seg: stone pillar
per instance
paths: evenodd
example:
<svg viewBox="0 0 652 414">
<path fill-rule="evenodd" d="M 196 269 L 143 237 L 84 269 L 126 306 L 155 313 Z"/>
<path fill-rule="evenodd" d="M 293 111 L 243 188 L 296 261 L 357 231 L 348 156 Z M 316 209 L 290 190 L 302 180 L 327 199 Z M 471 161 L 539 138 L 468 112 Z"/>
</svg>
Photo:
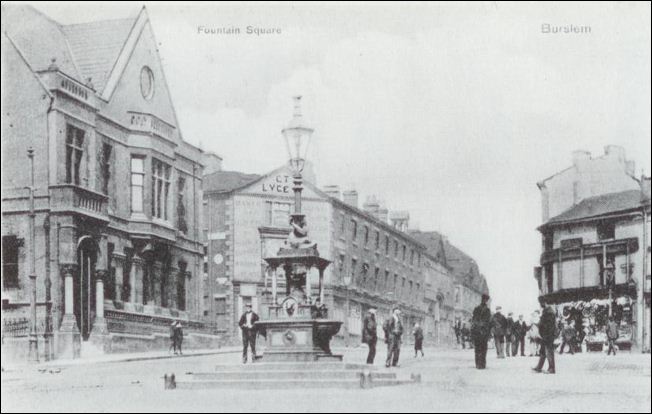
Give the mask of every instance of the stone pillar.
<svg viewBox="0 0 652 414">
<path fill-rule="evenodd" d="M 95 274 L 96 282 L 96 298 L 95 302 L 96 306 L 96 314 L 94 322 L 93 321 L 92 335 L 104 335 L 108 334 L 107 324 L 104 315 L 104 281 L 108 274 L 108 270 L 96 270 Z"/>
<path fill-rule="evenodd" d="M 112 258 L 113 264 L 115 271 L 115 300 L 118 301 L 128 300 L 130 298 L 123 298 L 124 274 L 124 268 L 126 257 L 124 254 L 114 253 Z"/>
<path fill-rule="evenodd" d="M 142 288 L 143 276 L 142 272 L 143 266 L 143 260 L 138 255 L 134 255 L 132 259 L 132 263 L 130 275 L 130 284 L 131 285 L 129 302 L 133 303 L 142 303 Z"/>
<path fill-rule="evenodd" d="M 150 305 L 161 306 L 161 294 L 162 296 L 161 288 L 161 284 L 163 268 L 160 262 L 155 262 L 152 267 L 152 271 L 150 277 L 150 292 L 149 303 L 146 304 Z"/>
<path fill-rule="evenodd" d="M 74 313 L 74 291 L 73 286 L 74 282 L 73 277 L 77 269 L 77 264 L 61 264 L 60 271 L 61 276 L 64 280 L 64 315 L 57 337 L 57 353 L 60 358 L 67 359 L 79 358 L 81 346 L 81 336 Z"/>
</svg>

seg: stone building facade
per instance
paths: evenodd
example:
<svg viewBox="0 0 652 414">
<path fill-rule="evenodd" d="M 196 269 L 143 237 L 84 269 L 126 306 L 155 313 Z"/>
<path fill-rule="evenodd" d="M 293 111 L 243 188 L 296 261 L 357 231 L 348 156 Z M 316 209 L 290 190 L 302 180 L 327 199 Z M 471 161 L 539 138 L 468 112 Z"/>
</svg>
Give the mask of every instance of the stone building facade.
<svg viewBox="0 0 652 414">
<path fill-rule="evenodd" d="M 650 299 L 650 177 L 634 177 L 634 163 L 626 159 L 624 149 L 607 145 L 604 156 L 594 159 L 584 152 L 575 152 L 573 166 L 538 184 L 542 194 L 544 223 L 539 227 L 542 237 L 542 252 L 539 265 L 535 270 L 535 277 L 539 283 L 540 293 L 548 302 L 557 306 L 560 315 L 575 318 L 577 323 L 591 330 L 591 339 L 600 342 L 609 313 L 616 318 L 621 328 L 620 347 L 633 345 L 642 350 L 649 350 Z M 567 207 L 565 209 L 549 208 L 546 212 L 546 205 Z"/>
<path fill-rule="evenodd" d="M 312 184 L 314 178 L 306 174 L 302 200 L 302 210 L 306 213 L 311 240 L 316 242 L 321 256 L 332 262 L 324 274 L 325 295 L 324 300 L 330 311 L 329 317 L 345 322 L 334 342 L 342 344 L 355 345 L 360 342 L 361 325 L 364 314 L 371 306 L 377 308 L 379 323 L 389 315 L 393 306 L 399 306 L 403 310 L 406 326 L 425 321 L 427 308 L 424 301 L 426 284 L 423 270 L 425 249 L 423 245 L 373 214 L 357 208 L 357 193 L 349 192 L 345 198 L 330 189 L 328 193 L 320 190 Z M 280 292 L 283 288 L 283 276 L 270 274 L 262 258 L 276 255 L 289 232 L 289 215 L 293 205 L 291 175 L 285 166 L 270 173 L 262 176 L 225 171 L 215 172 L 204 177 L 204 199 L 207 247 L 206 259 L 208 278 L 214 284 L 210 311 L 217 320 L 218 330 L 239 342 L 237 322 L 245 304 L 250 303 L 263 317 L 271 300 L 272 277 L 276 277 Z"/>
<path fill-rule="evenodd" d="M 185 326 L 188 346 L 207 346 L 216 339 L 201 306 L 203 288 L 201 228 L 202 178 L 201 151 L 183 140 L 166 82 L 151 25 L 144 7 L 135 18 L 66 25 L 59 24 L 30 6 L 3 6 L 2 65 L 7 76 L 3 85 L 2 180 L 3 294 L 3 353 L 25 353 L 29 321 L 30 286 L 28 269 L 32 252 L 29 230 L 29 196 L 30 172 L 26 149 L 34 149 L 35 201 L 35 249 L 39 351 L 42 358 L 82 356 L 97 352 L 118 352 L 168 347 L 169 324 L 180 319 Z"/>
</svg>

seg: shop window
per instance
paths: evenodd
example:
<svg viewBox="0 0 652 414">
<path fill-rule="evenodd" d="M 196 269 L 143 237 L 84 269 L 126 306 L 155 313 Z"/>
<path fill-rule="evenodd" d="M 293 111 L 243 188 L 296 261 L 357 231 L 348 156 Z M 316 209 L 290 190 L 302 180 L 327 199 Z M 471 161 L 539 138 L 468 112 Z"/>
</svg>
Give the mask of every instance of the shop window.
<svg viewBox="0 0 652 414">
<path fill-rule="evenodd" d="M 23 245 L 23 239 L 20 239 L 12 235 L 2 237 L 2 253 L 3 275 L 3 288 L 15 288 L 19 287 L 19 253 L 20 249 Z"/>
<path fill-rule="evenodd" d="M 85 132 L 81 129 L 68 124 L 66 128 L 66 183 L 80 185 L 80 168 L 83 156 L 83 148 Z"/>
</svg>

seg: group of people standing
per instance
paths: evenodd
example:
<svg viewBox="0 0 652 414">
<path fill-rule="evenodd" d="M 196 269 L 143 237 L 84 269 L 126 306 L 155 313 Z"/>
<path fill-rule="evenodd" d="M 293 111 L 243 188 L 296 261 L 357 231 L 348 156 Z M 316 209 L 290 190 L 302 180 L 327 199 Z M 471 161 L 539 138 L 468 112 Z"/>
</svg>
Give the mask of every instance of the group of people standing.
<svg viewBox="0 0 652 414">
<path fill-rule="evenodd" d="M 510 356 L 514 357 L 518 355 L 519 347 L 521 356 L 525 356 L 525 341 L 527 337 L 539 347 L 539 362 L 533 371 L 541 373 L 546 360 L 548 361 L 548 368 L 547 373 L 555 374 L 554 349 L 554 341 L 558 334 L 555 311 L 540 298 L 541 315 L 537 324 L 528 325 L 521 314 L 518 320 L 514 320 L 511 312 L 506 318 L 502 313 L 501 307 L 496 307 L 496 312 L 492 315 L 488 306 L 489 296 L 485 294 L 482 298 L 481 304 L 474 309 L 471 324 L 471 337 L 474 345 L 476 369 L 486 369 L 487 342 L 493 337 L 498 359 L 503 359 Z"/>
<path fill-rule="evenodd" d="M 387 356 L 385 362 L 386 367 L 394 367 L 398 366 L 404 329 L 403 323 L 401 319 L 401 312 L 399 308 L 394 308 L 391 315 L 383 324 L 384 339 L 387 346 Z M 362 342 L 368 346 L 368 353 L 366 363 L 370 365 L 374 363 L 378 338 L 377 330 L 376 309 L 370 308 L 364 318 L 362 326 Z M 425 356 L 423 349 L 424 332 L 417 322 L 412 332 L 414 339 L 414 356 L 416 357 L 420 353 L 422 357 Z"/>
<path fill-rule="evenodd" d="M 498 358 L 513 357 L 517 356 L 520 346 L 520 355 L 525 357 L 525 339 L 529 328 L 527 324 L 523 319 L 523 315 L 519 315 L 519 320 L 513 320 L 513 313 L 510 312 L 506 318 L 502 313 L 502 308 L 498 306 L 491 320 L 491 327 Z"/>
</svg>

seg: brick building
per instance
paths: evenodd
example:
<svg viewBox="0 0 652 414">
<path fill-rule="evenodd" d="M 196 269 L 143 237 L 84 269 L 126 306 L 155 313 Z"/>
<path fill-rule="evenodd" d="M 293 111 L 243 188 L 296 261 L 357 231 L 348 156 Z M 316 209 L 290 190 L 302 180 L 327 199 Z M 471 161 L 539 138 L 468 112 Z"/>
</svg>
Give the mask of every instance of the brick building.
<svg viewBox="0 0 652 414">
<path fill-rule="evenodd" d="M 28 187 L 30 178 L 27 150 L 31 146 L 35 155 L 35 247 L 39 352 L 46 357 L 72 357 L 94 352 L 115 352 L 167 347 L 169 326 L 174 319 L 185 323 L 188 346 L 204 346 L 215 341 L 201 306 L 204 281 L 201 275 L 202 256 L 201 229 L 202 172 L 201 151 L 183 140 L 166 82 L 151 24 L 144 7 L 135 18 L 66 25 L 57 23 L 30 6 L 2 6 L 2 64 L 4 73 L 12 75 L 3 82 L 2 148 L 3 342 L 3 353 L 25 353 L 30 303 L 28 269 L 30 254 Z"/>
<path fill-rule="evenodd" d="M 312 184 L 314 178 L 309 172 L 305 175 L 302 208 L 307 217 L 311 240 L 316 241 L 321 256 L 332 261 L 324 274 L 325 302 L 330 311 L 329 318 L 346 321 L 336 339 L 336 343 L 359 344 L 362 319 L 367 308 L 377 307 L 380 323 L 390 314 L 392 306 L 397 305 L 403 309 L 406 325 L 425 321 L 427 308 L 424 299 L 426 285 L 423 271 L 425 247 L 408 234 L 389 224 L 386 216 L 379 216 L 377 211 L 364 211 L 358 207 L 357 192 L 349 191 L 342 195 L 332 186 L 322 191 Z M 217 319 L 218 329 L 238 340 L 237 320 L 245 304 L 250 303 L 263 316 L 271 299 L 272 278 L 262 258 L 275 256 L 289 232 L 289 216 L 293 203 L 291 175 L 285 166 L 262 176 L 226 171 L 219 171 L 204 176 L 204 199 L 207 247 L 206 257 L 208 280 L 213 283 L 211 312 Z M 276 274 L 280 292 L 283 285 L 283 278 Z M 351 285 L 345 285 L 345 276 L 351 276 Z"/>
<path fill-rule="evenodd" d="M 650 177 L 634 177 L 634 161 L 627 160 L 623 148 L 608 145 L 603 156 L 594 158 L 584 151 L 576 151 L 573 155 L 573 166 L 537 184 L 541 190 L 543 224 L 538 228 L 542 236 L 542 252 L 539 266 L 534 270 L 541 296 L 549 303 L 556 305 L 559 314 L 576 319 L 576 325 L 587 327 L 591 331 L 590 340 L 601 343 L 608 315 L 612 314 L 621 325 L 620 347 L 634 345 L 649 352 L 650 303 Z"/>
</svg>

